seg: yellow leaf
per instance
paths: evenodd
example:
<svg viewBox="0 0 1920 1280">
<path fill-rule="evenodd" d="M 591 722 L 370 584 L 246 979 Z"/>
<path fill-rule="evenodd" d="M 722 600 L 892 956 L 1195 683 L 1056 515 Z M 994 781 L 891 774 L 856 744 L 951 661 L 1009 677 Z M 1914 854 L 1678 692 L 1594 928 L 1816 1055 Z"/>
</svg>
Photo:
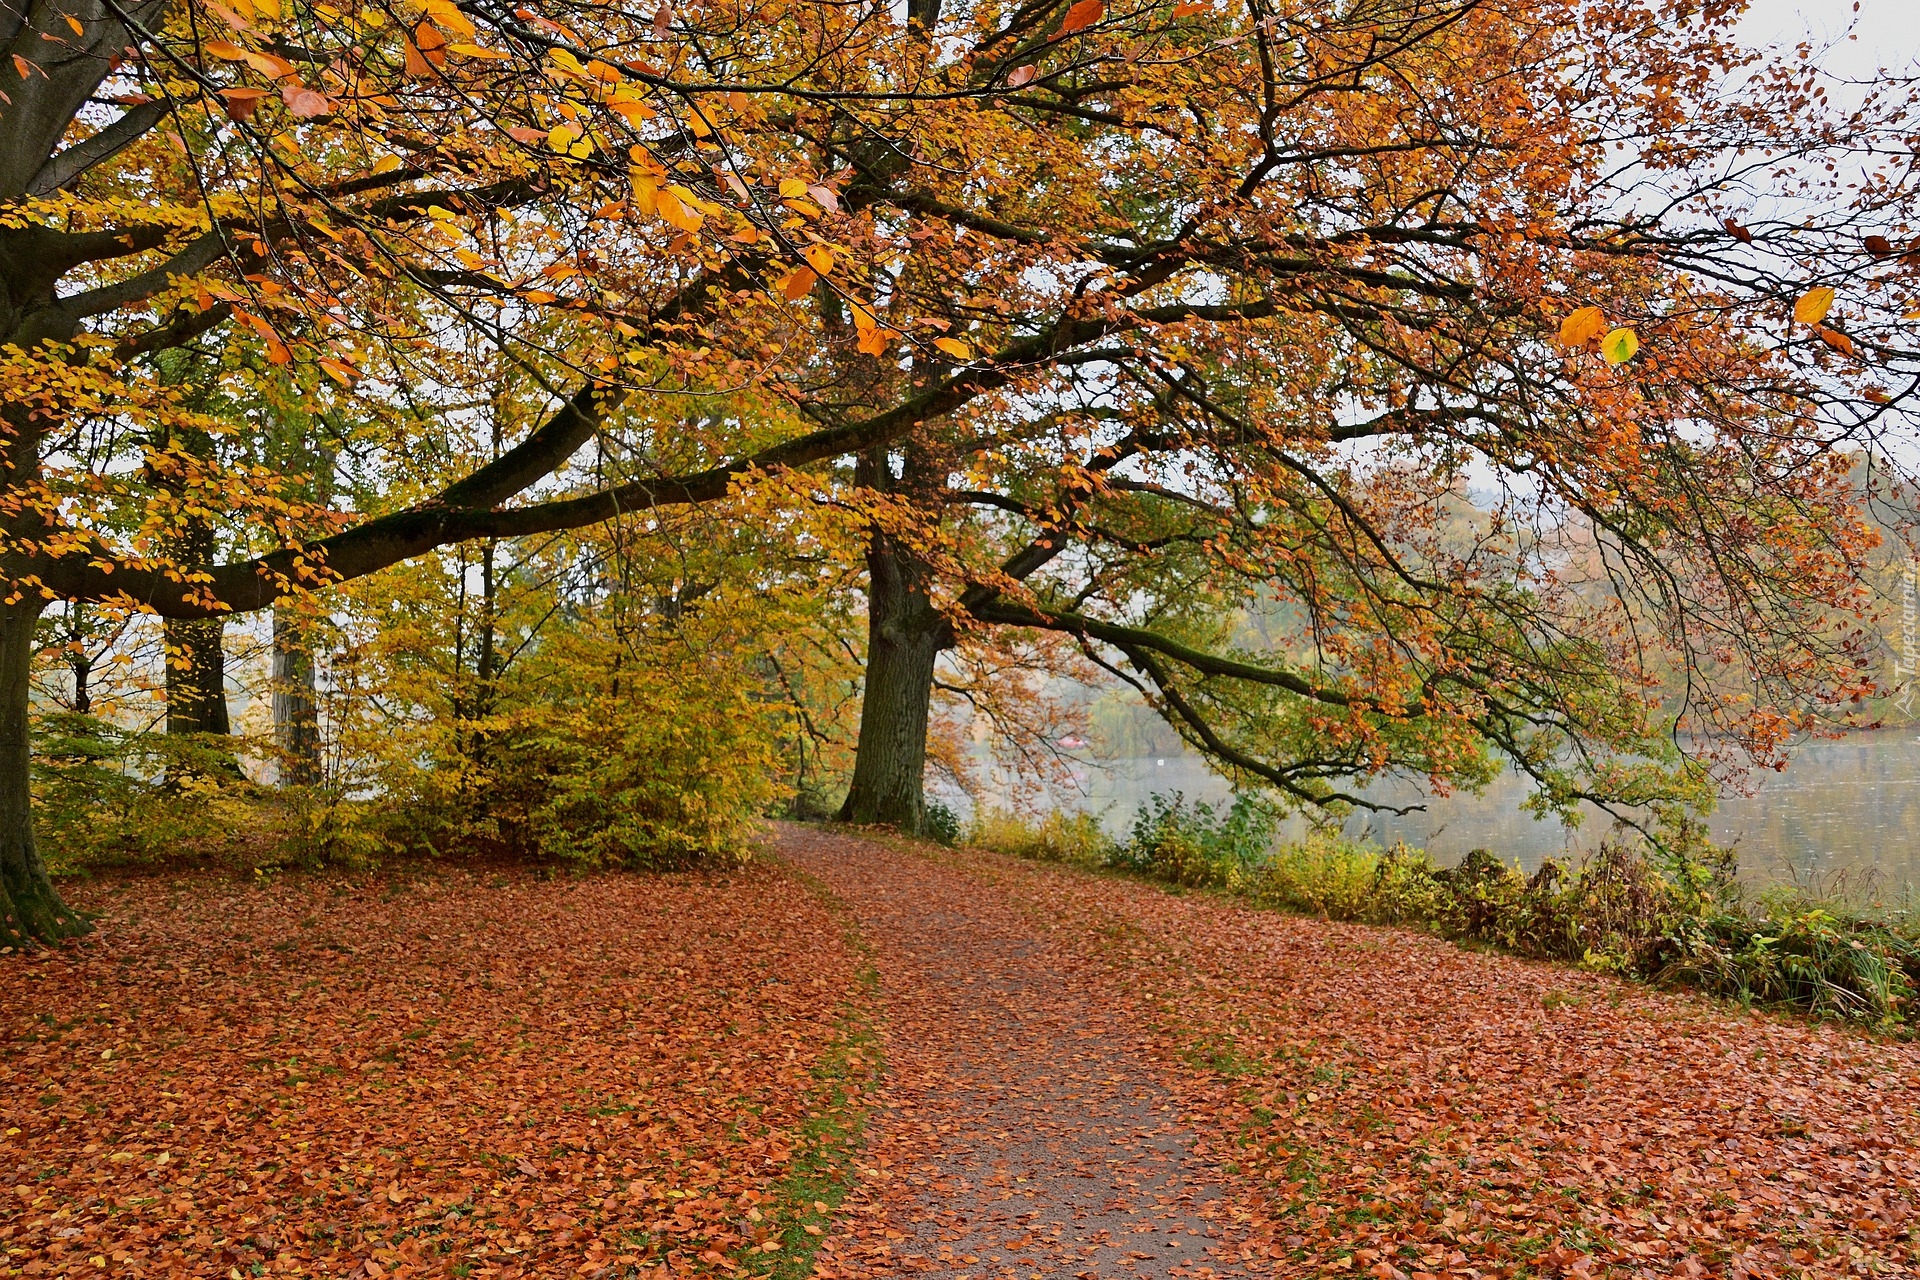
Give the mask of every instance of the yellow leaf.
<svg viewBox="0 0 1920 1280">
<path fill-rule="evenodd" d="M 490 60 L 508 60 L 511 55 L 503 51 L 486 48 L 475 44 L 463 42 L 447 45 L 448 52 L 466 57 Z"/>
<path fill-rule="evenodd" d="M 439 25 L 454 31 L 471 40 L 477 36 L 476 27 L 469 17 L 451 0 L 426 0 L 425 6 L 426 12 L 434 18 Z"/>
<path fill-rule="evenodd" d="M 781 286 L 783 295 L 788 301 L 797 301 L 803 297 L 812 289 L 818 278 L 809 267 L 799 266 L 784 279 Z"/>
<path fill-rule="evenodd" d="M 83 24 L 76 18 L 70 14 L 65 16 L 67 23 L 73 31 L 75 35 L 84 38 L 85 32 Z"/>
<path fill-rule="evenodd" d="M 1570 347 L 1581 347 L 1594 338 L 1601 336 L 1607 330 L 1604 314 L 1599 307 L 1588 306 L 1577 309 L 1564 318 L 1559 328 L 1558 339 L 1561 344 Z"/>
<path fill-rule="evenodd" d="M 1830 311 L 1835 298 L 1835 289 L 1825 286 L 1817 286 L 1808 290 L 1796 301 L 1793 311 L 1794 319 L 1801 324 L 1816 325 L 1822 322 Z"/>
<path fill-rule="evenodd" d="M 789 178 L 781 181 L 779 188 L 780 196 L 784 199 L 796 199 L 803 198 L 807 195 L 808 185 L 803 179 Z"/>
<path fill-rule="evenodd" d="M 280 0 L 253 0 L 253 6 L 257 13 L 276 20 L 282 17 L 283 12 Z"/>
<path fill-rule="evenodd" d="M 814 244 L 808 247 L 804 252 L 806 260 L 816 273 L 822 276 L 828 275 L 832 272 L 835 260 L 831 249 L 823 245 Z"/>
<path fill-rule="evenodd" d="M 1609 364 L 1616 365 L 1624 363 L 1633 357 L 1639 348 L 1640 344 L 1636 333 L 1631 328 L 1616 328 L 1607 333 L 1601 342 L 1601 354 Z"/>
<path fill-rule="evenodd" d="M 657 192 L 655 196 L 655 212 L 662 220 L 683 231 L 694 232 L 700 230 L 703 220 L 701 215 L 688 209 L 672 189 Z"/>
<path fill-rule="evenodd" d="M 969 345 L 963 341 L 948 337 L 943 337 L 934 340 L 934 347 L 958 360 L 966 361 L 972 359 L 973 354 Z"/>
<path fill-rule="evenodd" d="M 554 152 L 566 154 L 578 136 L 570 125 L 562 124 L 553 127 L 549 132 L 547 138 L 548 145 Z"/>
<path fill-rule="evenodd" d="M 400 158 L 396 155 L 389 154 L 380 158 L 372 167 L 373 174 L 382 174 L 394 171 L 400 168 L 402 164 Z"/>
<path fill-rule="evenodd" d="M 529 290 L 521 294 L 522 298 L 528 302 L 538 304 L 550 303 L 556 301 L 558 295 L 544 290 Z"/>
</svg>

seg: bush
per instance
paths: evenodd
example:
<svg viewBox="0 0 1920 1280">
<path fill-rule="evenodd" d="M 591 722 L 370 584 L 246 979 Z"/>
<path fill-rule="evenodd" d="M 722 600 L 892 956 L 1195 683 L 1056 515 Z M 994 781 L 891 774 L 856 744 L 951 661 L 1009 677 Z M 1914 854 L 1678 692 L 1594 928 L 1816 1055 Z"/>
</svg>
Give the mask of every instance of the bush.
<svg viewBox="0 0 1920 1280">
<path fill-rule="evenodd" d="M 1741 897 L 1726 859 L 1665 868 L 1642 846 L 1609 839 L 1575 871 L 1550 859 L 1531 876 L 1503 863 L 1488 850 L 1473 850 L 1454 868 L 1439 868 L 1425 853 L 1402 846 L 1383 852 L 1325 831 L 1274 848 L 1276 817 L 1271 809 L 1241 796 L 1225 814 L 1177 795 L 1154 797 L 1137 812 L 1128 841 L 1110 848 L 1102 864 L 1176 885 L 1223 889 L 1261 905 L 1359 923 L 1411 926 L 1533 958 L 1575 963 L 1593 970 L 1694 987 L 1745 1002 L 1900 1028 L 1920 980 L 1920 942 L 1894 923 L 1853 916 L 1840 904 L 1792 890 L 1774 890 L 1750 900 Z"/>
<path fill-rule="evenodd" d="M 1105 866 L 1114 844 L 1101 829 L 1097 817 L 1087 813 L 1049 813 L 1038 825 L 1011 812 L 981 807 L 967 833 L 967 844 L 1038 861 L 1074 863 L 1085 866 Z"/>
<path fill-rule="evenodd" d="M 99 718 L 71 713 L 49 713 L 36 720 L 32 772 L 37 840 L 53 874 L 69 874 L 89 867 L 152 864 L 175 859 L 238 861 L 253 859 L 274 842 L 276 825 L 259 820 L 265 792 L 240 775 L 229 742 L 198 735 L 171 735 L 127 730 Z"/>
<path fill-rule="evenodd" d="M 1226 888 L 1252 875 L 1267 861 L 1272 851 L 1280 814 L 1269 804 L 1248 794 L 1238 794 L 1225 814 L 1204 802 L 1189 803 L 1181 792 L 1171 796 L 1155 795 L 1136 813 L 1127 842 L 1111 850 L 1106 864 L 1189 887 Z"/>
<path fill-rule="evenodd" d="M 923 824 L 926 835 L 941 844 L 950 847 L 958 845 L 961 834 L 961 824 L 958 816 L 951 807 L 939 800 L 927 800 L 924 806 Z"/>
</svg>

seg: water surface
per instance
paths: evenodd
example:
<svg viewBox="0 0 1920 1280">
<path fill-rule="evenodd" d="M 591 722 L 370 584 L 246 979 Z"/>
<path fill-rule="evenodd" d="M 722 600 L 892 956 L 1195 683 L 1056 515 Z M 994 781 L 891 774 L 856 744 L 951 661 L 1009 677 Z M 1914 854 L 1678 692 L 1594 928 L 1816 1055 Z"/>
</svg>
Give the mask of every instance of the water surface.
<svg viewBox="0 0 1920 1280">
<path fill-rule="evenodd" d="M 1710 822 L 1715 839 L 1736 848 L 1745 878 L 1758 882 L 1848 876 L 1863 890 L 1872 881 L 1894 897 L 1907 887 L 1920 888 L 1920 732 L 1906 729 L 1857 734 L 1802 746 L 1785 771 L 1749 779 L 1752 793 L 1727 795 Z M 1518 807 L 1530 790 L 1524 780 L 1505 773 L 1480 796 L 1424 797 L 1420 786 L 1403 780 L 1382 781 L 1365 794 L 1397 804 L 1426 802 L 1426 810 L 1407 815 L 1355 814 L 1348 822 L 1349 833 L 1423 848 L 1448 863 L 1481 846 L 1531 871 L 1547 856 L 1576 860 L 1609 832 L 1610 819 L 1595 809 L 1571 832 L 1556 820 L 1538 820 Z M 1096 813 L 1109 833 L 1123 837 L 1135 811 L 1155 793 L 1182 792 L 1191 799 L 1229 803 L 1232 789 L 1196 755 L 1180 755 L 1084 762 L 1078 780 L 1082 794 L 1057 801 L 1064 807 Z"/>
</svg>

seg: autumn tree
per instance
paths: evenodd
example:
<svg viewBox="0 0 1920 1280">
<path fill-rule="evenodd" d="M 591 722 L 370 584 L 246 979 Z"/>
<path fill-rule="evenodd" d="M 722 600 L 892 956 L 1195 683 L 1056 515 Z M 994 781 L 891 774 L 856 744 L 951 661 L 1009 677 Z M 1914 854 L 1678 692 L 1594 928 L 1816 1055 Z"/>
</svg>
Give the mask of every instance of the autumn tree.
<svg viewBox="0 0 1920 1280">
<path fill-rule="evenodd" d="M 53 937 L 85 927 L 58 902 L 34 847 L 26 776 L 33 623 L 48 601 L 107 602 L 189 620 L 252 610 L 463 540 L 519 538 L 753 489 L 774 502 L 842 501 L 816 467 L 856 455 L 904 480 L 908 441 L 983 493 L 1065 486 L 1005 566 L 948 550 L 941 485 L 857 485 L 845 504 L 911 559 L 962 564 L 968 612 L 1021 608 L 1020 623 L 1086 629 L 1065 609 L 1011 590 L 1052 562 L 1072 516 L 1134 452 L 1166 452 L 1205 399 L 1204 454 L 1243 467 L 1227 442 L 1262 426 L 1218 386 L 1237 375 L 1326 437 L 1393 437 L 1558 475 L 1590 499 L 1654 478 L 1687 489 L 1721 462 L 1688 463 L 1691 441 L 1724 439 L 1767 483 L 1833 436 L 1868 381 L 1855 365 L 1785 379 L 1811 356 L 1899 365 L 1896 270 L 1860 234 L 1898 235 L 1909 192 L 1894 178 L 1817 209 L 1756 217 L 1748 188 L 1780 186 L 1760 164 L 1729 178 L 1711 162 L 1742 146 L 1813 160 L 1886 143 L 1900 104 L 1881 103 L 1841 128 L 1820 124 L 1810 85 L 1783 73 L 1760 75 L 1724 38 L 1724 11 L 1395 0 L 1337 10 L 1088 1 L 885 9 L 776 1 L 627 13 L 595 5 L 310 6 L 281 0 L 123 5 L 43 0 L 0 20 L 13 68 L 0 109 L 0 341 L 6 349 L 5 607 L 0 610 L 0 858 L 8 936 Z M 251 343 L 374 426 L 357 462 L 376 478 L 349 510 L 332 486 L 261 463 L 259 451 L 166 449 L 191 412 L 156 370 L 159 353 L 185 343 Z M 379 482 L 426 434 L 486 396 L 475 352 L 525 367 L 546 398 L 493 456 L 431 493 Z M 1844 309 L 1786 328 L 1785 308 L 1816 282 L 1845 289 Z M 225 554 L 211 564 L 180 554 L 178 533 L 213 512 Z M 1410 651 L 1445 650 L 1452 622 L 1416 605 Z M 1646 344 L 1639 359 L 1603 375 L 1583 347 L 1627 341 Z M 1601 306 L 1607 332 L 1554 344 L 1563 320 Z M 1405 718 L 1405 683 L 1370 693 L 1364 714 Z M 710 397 L 704 415 L 650 413 L 659 393 Z M 1801 579 L 1823 600 L 1838 580 L 1816 554 Z M 1331 674 L 1346 717 L 1367 670 Z"/>
<path fill-rule="evenodd" d="M 920 741 L 936 652 L 972 628 L 1035 628 L 1073 637 L 1229 772 L 1307 806 L 1373 805 L 1350 784 L 1402 769 L 1444 788 L 1482 784 L 1502 760 L 1533 778 L 1540 810 L 1565 814 L 1588 800 L 1658 833 L 1683 834 L 1729 770 L 1776 763 L 1794 733 L 1843 721 L 1873 688 L 1878 645 L 1865 578 L 1876 533 L 1866 509 L 1898 496 L 1911 455 L 1914 351 L 1903 324 L 1914 306 L 1913 179 L 1900 157 L 1911 146 L 1912 86 L 1894 82 L 1849 116 L 1829 111 L 1810 56 L 1770 60 L 1732 42 L 1729 11 L 1413 5 L 1248 13 L 1246 41 L 1212 64 L 1219 91 L 1160 122 L 1134 153 L 1110 138 L 1079 185 L 1090 205 L 1065 223 L 1058 166 L 1033 174 L 966 238 L 1134 320 L 1160 304 L 1150 338 L 1124 323 L 1038 395 L 975 401 L 866 462 L 856 484 L 892 497 L 872 526 L 869 704 L 845 818 L 920 827 Z M 1019 299 L 902 272 L 887 307 L 940 317 L 1019 312 Z M 1127 76 L 1070 97 L 1081 118 L 1127 118 L 1156 100 L 1149 76 Z M 1080 234 L 1081 260 L 1044 276 L 1064 224 Z"/>
</svg>

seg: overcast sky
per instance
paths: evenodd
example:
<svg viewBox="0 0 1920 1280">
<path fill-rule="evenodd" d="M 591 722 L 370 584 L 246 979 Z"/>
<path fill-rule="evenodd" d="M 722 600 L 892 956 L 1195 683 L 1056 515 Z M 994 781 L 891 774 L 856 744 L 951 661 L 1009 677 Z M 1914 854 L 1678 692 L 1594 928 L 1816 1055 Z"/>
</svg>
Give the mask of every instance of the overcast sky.
<svg viewBox="0 0 1920 1280">
<path fill-rule="evenodd" d="M 1842 76 L 1866 76 L 1878 68 L 1913 69 L 1920 60 L 1920 0 L 1862 0 L 1855 16 L 1851 0 L 1825 0 L 1819 4 L 1801 0 L 1752 0 L 1745 26 L 1751 40 L 1794 43 L 1810 34 L 1818 43 L 1839 37 L 1857 16 L 1856 39 L 1835 50 L 1828 62 L 1829 69 Z"/>
</svg>

